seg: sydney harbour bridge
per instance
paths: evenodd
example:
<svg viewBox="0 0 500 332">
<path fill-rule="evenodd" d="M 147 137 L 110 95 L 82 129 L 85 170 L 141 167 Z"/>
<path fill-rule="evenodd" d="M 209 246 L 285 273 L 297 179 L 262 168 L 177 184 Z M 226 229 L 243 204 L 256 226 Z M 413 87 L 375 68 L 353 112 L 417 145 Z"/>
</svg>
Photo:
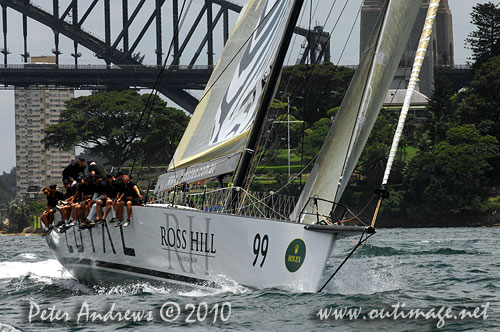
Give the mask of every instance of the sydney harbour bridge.
<svg viewBox="0 0 500 332">
<path fill-rule="evenodd" d="M 164 95 L 188 111 L 193 111 L 198 101 L 187 90 L 203 90 L 214 67 L 214 49 L 222 47 L 229 37 L 231 27 L 242 9 L 241 5 L 225 0 L 57 0 L 38 2 L 27 0 L 0 0 L 3 41 L 0 36 L 0 74 L 0 85 L 5 87 L 52 86 L 58 88 L 93 89 L 153 88 L 159 74 L 163 75 L 158 90 Z M 317 27 L 311 30 L 297 27 L 295 32 L 304 38 L 303 54 L 297 61 L 303 63 L 308 57 L 314 61 L 318 57 L 325 61 L 330 61 L 330 39 L 328 33 Z M 45 50 L 38 51 L 55 56 L 55 64 L 30 64 L 30 43 L 34 33 L 37 39 L 43 39 Z M 21 48 L 21 63 L 10 63 L 16 54 L 10 51 L 12 29 L 22 38 L 15 40 L 15 47 Z M 93 54 L 96 60 L 94 64 L 82 63 L 82 49 Z M 149 37 L 152 45 L 143 55 L 138 51 L 138 46 Z M 62 39 L 72 42 L 72 52 L 61 52 Z M 29 29 L 31 21 L 43 26 L 48 33 L 41 33 L 35 29 Z M 144 56 L 155 59 L 155 64 L 143 64 Z M 98 30 L 104 37 L 98 37 L 92 31 Z M 14 19 L 21 24 L 8 23 Z M 188 14 L 189 22 L 183 25 Z M 43 8 L 38 3 L 51 7 Z M 161 71 L 165 61 L 166 69 Z"/>
</svg>

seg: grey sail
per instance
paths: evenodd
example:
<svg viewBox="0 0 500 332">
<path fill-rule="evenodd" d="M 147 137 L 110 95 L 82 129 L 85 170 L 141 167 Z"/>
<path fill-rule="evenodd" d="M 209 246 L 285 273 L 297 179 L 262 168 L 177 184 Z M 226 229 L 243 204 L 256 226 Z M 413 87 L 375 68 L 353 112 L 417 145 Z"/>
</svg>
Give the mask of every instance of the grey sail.
<svg viewBox="0 0 500 332">
<path fill-rule="evenodd" d="M 262 94 L 280 45 L 294 2 L 293 0 L 251 0 L 243 9 L 208 83 L 203 95 L 180 142 L 173 159 L 170 164 L 168 172 L 160 177 L 156 187 L 156 192 L 169 189 L 174 183 L 182 181 L 191 182 L 234 171 L 243 150 L 261 100 Z"/>
<path fill-rule="evenodd" d="M 169 189 L 173 187 L 179 182 L 183 182 L 190 183 L 218 176 L 218 175 L 230 173 L 234 171 L 240 158 L 240 153 L 225 156 L 205 162 L 198 163 L 194 165 L 178 169 L 175 169 L 169 172 L 160 175 L 156 189 L 158 191 Z"/>
<path fill-rule="evenodd" d="M 402 55 L 414 23 L 421 5 L 421 0 L 399 0 L 395 1 L 386 1 L 367 48 L 341 105 L 307 182 L 294 211 L 290 219 L 307 223 L 316 221 L 316 217 L 305 214 L 300 215 L 303 208 L 306 213 L 320 213 L 327 216 L 333 205 L 320 201 L 317 207 L 307 203 L 310 197 L 317 197 L 335 202 L 339 201 L 370 134 Z"/>
</svg>

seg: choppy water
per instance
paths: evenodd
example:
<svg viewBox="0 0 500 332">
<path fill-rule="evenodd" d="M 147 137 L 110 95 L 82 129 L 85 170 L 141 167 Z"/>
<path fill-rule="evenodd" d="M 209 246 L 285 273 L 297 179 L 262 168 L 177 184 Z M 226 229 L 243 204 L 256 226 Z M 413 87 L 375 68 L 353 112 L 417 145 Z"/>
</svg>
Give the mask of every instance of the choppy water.
<svg viewBox="0 0 500 332">
<path fill-rule="evenodd" d="M 73 279 L 52 256 L 43 238 L 36 236 L 0 236 L 0 331 L 130 331 L 134 330 L 169 331 L 371 331 L 500 331 L 500 244 L 500 228 L 432 228 L 380 230 L 345 266 L 324 292 L 319 294 L 297 293 L 276 289 L 257 290 L 231 284 L 221 291 L 214 292 L 146 284 L 142 283 L 111 288 L 90 288 Z M 425 313 L 435 307 L 436 314 L 441 307 L 451 308 L 450 315 L 456 315 L 463 309 L 472 310 L 478 306 L 477 318 L 444 320 L 445 325 L 437 329 L 438 319 L 370 319 L 370 315 L 384 308 L 391 312 L 399 302 L 401 310 L 420 309 Z M 115 305 L 113 313 L 130 311 L 150 313 L 153 320 L 148 323 L 146 315 L 141 322 L 119 321 L 115 314 L 113 321 L 88 323 L 84 314 L 77 323 L 77 316 L 86 305 L 92 311 L 105 315 Z M 323 308 L 361 308 L 361 315 L 355 320 L 318 319 L 317 312 Z M 54 306 L 71 318 L 65 322 L 63 318 L 29 323 L 28 319 L 31 306 L 33 315 L 36 310 L 34 303 L 42 310 Z M 207 303 L 208 310 L 212 309 L 203 322 L 187 323 L 190 304 Z M 162 320 L 161 307 L 170 300 L 180 306 L 182 314 L 174 323 Z M 329 261 L 329 272 L 335 267 L 353 246 L 349 240 L 342 240 Z M 202 319 L 205 307 L 201 304 L 188 319 L 197 319 L 198 308 Z M 224 310 L 226 322 L 221 320 L 220 311 L 223 303 L 231 303 L 230 315 L 226 304 Z M 219 311 L 215 325 L 213 319 L 216 303 Z"/>
</svg>

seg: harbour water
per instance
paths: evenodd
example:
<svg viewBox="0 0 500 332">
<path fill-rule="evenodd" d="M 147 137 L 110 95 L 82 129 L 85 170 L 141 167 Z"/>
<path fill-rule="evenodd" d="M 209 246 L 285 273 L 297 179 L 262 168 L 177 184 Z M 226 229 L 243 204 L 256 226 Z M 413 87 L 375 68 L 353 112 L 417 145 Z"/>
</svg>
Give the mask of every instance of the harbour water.
<svg viewBox="0 0 500 332">
<path fill-rule="evenodd" d="M 164 331 L 438 331 L 500 331 L 500 228 L 492 228 L 456 228 L 390 229 L 380 230 L 366 245 L 359 249 L 321 294 L 299 293 L 282 289 L 255 290 L 225 281 L 226 286 L 221 290 L 213 291 L 140 283 L 107 288 L 86 286 L 73 279 L 53 257 L 42 236 L 0 236 L 0 331 Z M 347 239 L 340 242 L 330 259 L 327 274 L 331 273 L 352 248 L 354 244 Z M 411 310 L 420 309 L 419 317 L 411 316 Z"/>
</svg>

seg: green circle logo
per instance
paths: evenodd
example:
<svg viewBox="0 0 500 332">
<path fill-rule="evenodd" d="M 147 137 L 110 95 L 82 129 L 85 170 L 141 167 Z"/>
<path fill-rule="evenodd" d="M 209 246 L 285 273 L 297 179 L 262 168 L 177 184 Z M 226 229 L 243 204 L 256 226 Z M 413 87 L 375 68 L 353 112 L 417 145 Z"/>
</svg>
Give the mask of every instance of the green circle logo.
<svg viewBox="0 0 500 332">
<path fill-rule="evenodd" d="M 305 260 L 306 252 L 306 247 L 304 241 L 301 239 L 294 239 L 289 245 L 286 251 L 285 258 L 285 265 L 288 271 L 293 273 L 297 271 L 301 266 Z"/>
</svg>

